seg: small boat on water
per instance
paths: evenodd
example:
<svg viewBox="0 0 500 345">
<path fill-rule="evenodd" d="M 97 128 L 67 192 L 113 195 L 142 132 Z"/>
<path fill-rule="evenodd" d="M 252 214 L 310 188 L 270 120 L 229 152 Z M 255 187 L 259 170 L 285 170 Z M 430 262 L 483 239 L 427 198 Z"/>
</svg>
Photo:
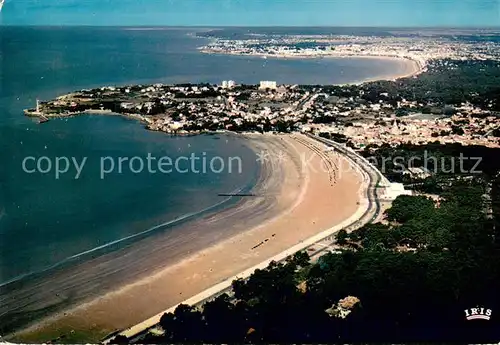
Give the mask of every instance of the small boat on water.
<svg viewBox="0 0 500 345">
<path fill-rule="evenodd" d="M 0 11 L 1 11 L 4 4 L 5 0 L 0 0 Z"/>
</svg>

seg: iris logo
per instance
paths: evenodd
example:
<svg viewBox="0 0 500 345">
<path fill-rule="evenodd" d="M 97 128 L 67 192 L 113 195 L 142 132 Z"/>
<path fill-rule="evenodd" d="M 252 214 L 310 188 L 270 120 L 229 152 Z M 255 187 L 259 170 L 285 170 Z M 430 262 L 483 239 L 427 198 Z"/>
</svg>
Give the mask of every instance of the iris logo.
<svg viewBox="0 0 500 345">
<path fill-rule="evenodd" d="M 492 316 L 492 311 L 491 309 L 479 308 L 470 308 L 472 309 L 468 309 L 464 310 L 466 317 L 467 320 L 473 320 L 477 319 L 490 320 L 491 314 Z"/>
</svg>

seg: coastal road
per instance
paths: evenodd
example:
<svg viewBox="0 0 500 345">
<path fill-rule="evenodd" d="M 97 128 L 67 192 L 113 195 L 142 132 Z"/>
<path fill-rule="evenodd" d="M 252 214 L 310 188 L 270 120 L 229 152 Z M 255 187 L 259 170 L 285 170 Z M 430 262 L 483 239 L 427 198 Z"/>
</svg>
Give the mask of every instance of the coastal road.
<svg viewBox="0 0 500 345">
<path fill-rule="evenodd" d="M 255 270 L 266 268 L 271 261 L 279 262 L 296 253 L 306 249 L 314 261 L 323 253 L 330 250 L 336 233 L 342 229 L 351 231 L 360 227 L 376 218 L 380 209 L 378 202 L 376 188 L 379 183 L 381 174 L 367 161 L 359 158 L 355 152 L 346 149 L 338 143 L 314 136 L 308 137 L 298 134 L 293 136 L 298 142 L 309 147 L 321 157 L 333 164 L 329 155 L 333 154 L 320 149 L 322 145 L 313 145 L 311 138 L 325 145 L 334 147 L 336 152 L 344 156 L 363 177 L 362 186 L 359 191 L 360 195 L 358 210 L 350 217 L 341 223 L 291 247 L 287 250 L 272 257 L 267 260 L 236 275 L 226 279 L 220 283 L 182 302 L 182 304 L 199 305 L 225 292 L 230 291 L 233 279 L 247 279 Z M 120 332 L 115 332 L 101 341 L 105 344 L 109 344 L 117 334 L 126 336 L 132 343 L 139 342 L 149 331 L 157 326 L 161 316 L 165 313 L 173 312 L 177 308 L 177 304 L 151 318 Z M 328 170 L 332 175 L 337 167 L 330 165 Z M 331 176 L 331 180 L 334 184 L 335 176 Z"/>
<path fill-rule="evenodd" d="M 367 160 L 354 151 L 334 141 L 317 136 L 307 134 L 307 136 L 329 147 L 333 147 L 335 151 L 339 152 L 352 163 L 356 166 L 360 168 L 367 178 L 367 188 L 360 192 L 365 194 L 360 199 L 361 201 L 364 197 L 368 204 L 365 212 L 360 218 L 343 229 L 350 232 L 360 228 L 366 224 L 373 222 L 379 217 L 381 208 L 377 188 L 382 185 L 386 185 L 390 183 L 381 172 Z M 327 252 L 336 250 L 335 241 L 335 236 L 332 235 L 312 245 L 307 249 L 312 261 L 316 261 L 320 256 Z"/>
<path fill-rule="evenodd" d="M 367 222 L 371 222 L 377 218 L 380 212 L 380 203 L 377 191 L 378 187 L 386 187 L 390 186 L 390 182 L 382 173 L 378 168 L 373 165 L 365 158 L 353 150 L 338 143 L 332 140 L 308 134 L 307 136 L 324 144 L 329 147 L 333 147 L 336 151 L 340 153 L 369 175 L 370 183 L 369 181 L 369 186 L 366 191 L 366 197 L 370 205 L 369 209 L 373 209 L 373 213 Z M 368 211 L 361 220 L 360 218 L 360 222 L 364 221 L 366 217 L 370 217 Z"/>
</svg>

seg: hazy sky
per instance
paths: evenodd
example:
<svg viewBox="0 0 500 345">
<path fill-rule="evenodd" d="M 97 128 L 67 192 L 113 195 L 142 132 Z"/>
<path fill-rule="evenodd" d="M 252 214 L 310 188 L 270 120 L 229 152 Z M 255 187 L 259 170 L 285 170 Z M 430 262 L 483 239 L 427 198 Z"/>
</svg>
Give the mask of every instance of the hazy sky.
<svg viewBox="0 0 500 345">
<path fill-rule="evenodd" d="M 0 15 L 0 23 L 6 25 L 146 25 L 249 26 L 281 25 L 286 26 L 500 26 L 500 0 L 7 0 Z"/>
</svg>

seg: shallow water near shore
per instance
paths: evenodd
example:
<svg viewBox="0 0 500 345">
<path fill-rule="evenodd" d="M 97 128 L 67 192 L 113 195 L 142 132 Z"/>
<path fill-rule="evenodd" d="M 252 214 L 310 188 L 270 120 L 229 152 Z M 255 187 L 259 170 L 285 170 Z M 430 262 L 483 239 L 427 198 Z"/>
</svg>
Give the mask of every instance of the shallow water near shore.
<svg viewBox="0 0 500 345">
<path fill-rule="evenodd" d="M 239 139 L 233 136 L 205 135 L 194 137 L 170 137 L 162 133 L 148 132 L 135 122 L 118 117 L 83 116 L 67 120 L 56 120 L 28 131 L 11 130 L 1 136 L 10 147 L 11 156 L 7 158 L 5 150 L 0 155 L 2 162 L 9 162 L 1 168 L 2 181 L 8 179 L 2 190 L 3 217 L 0 226 L 2 237 L 0 244 L 2 271 L 2 283 L 18 276 L 49 267 L 65 259 L 85 254 L 98 254 L 98 250 L 125 239 L 129 242 L 149 232 L 158 231 L 223 203 L 230 204 L 235 201 L 217 195 L 250 187 L 258 173 L 254 155 Z M 174 161 L 179 157 L 189 157 L 192 153 L 200 157 L 193 172 L 185 161 L 170 173 L 165 167 L 163 174 L 155 163 L 164 156 Z M 209 162 L 215 157 L 220 157 L 226 163 L 232 157 L 241 158 L 241 174 L 237 162 L 220 173 L 211 170 L 209 164 L 203 169 L 202 156 Z M 46 173 L 36 172 L 37 167 L 33 159 L 26 166 L 30 173 L 23 172 L 22 163 L 25 157 L 46 157 L 51 160 L 53 168 Z M 86 159 L 79 175 L 72 162 L 67 172 L 57 177 L 54 166 L 58 157 L 69 157 L 81 164 Z M 133 165 L 117 163 L 120 157 L 135 159 Z M 48 160 L 39 164 L 44 171 L 48 169 Z M 151 167 L 147 169 L 147 154 L 151 156 Z M 137 173 L 141 163 L 145 168 Z"/>
<path fill-rule="evenodd" d="M 204 82 L 218 83 L 225 78 L 242 83 L 257 83 L 261 80 L 276 80 L 280 83 L 323 84 L 344 83 L 396 73 L 390 61 L 357 59 L 285 60 L 201 54 L 196 48 L 204 44 L 206 40 L 187 36 L 194 30 L 159 31 L 138 31 L 115 28 L 46 28 L 0 27 L 0 39 L 2 43 L 2 65 L 0 99 L 0 284 L 52 266 L 71 257 L 144 232 L 155 227 L 207 209 L 224 201 L 217 195 L 252 186 L 259 172 L 254 153 L 240 140 L 232 136 L 217 140 L 212 136 L 184 137 L 170 137 L 164 134 L 145 131 L 139 123 L 118 117 L 85 116 L 53 121 L 39 125 L 22 116 L 22 109 L 33 106 L 36 98 L 47 99 L 72 90 L 114 84 Z M 100 157 L 145 157 L 149 153 L 157 157 L 166 156 L 175 157 L 192 152 L 207 152 L 207 156 L 242 156 L 244 164 L 243 174 L 163 174 L 135 173 L 112 174 L 104 179 L 99 178 Z M 88 160 L 80 177 L 76 180 L 74 169 L 57 179 L 53 174 L 28 174 L 23 171 L 22 162 L 27 156 L 56 158 L 65 156 Z"/>
</svg>

